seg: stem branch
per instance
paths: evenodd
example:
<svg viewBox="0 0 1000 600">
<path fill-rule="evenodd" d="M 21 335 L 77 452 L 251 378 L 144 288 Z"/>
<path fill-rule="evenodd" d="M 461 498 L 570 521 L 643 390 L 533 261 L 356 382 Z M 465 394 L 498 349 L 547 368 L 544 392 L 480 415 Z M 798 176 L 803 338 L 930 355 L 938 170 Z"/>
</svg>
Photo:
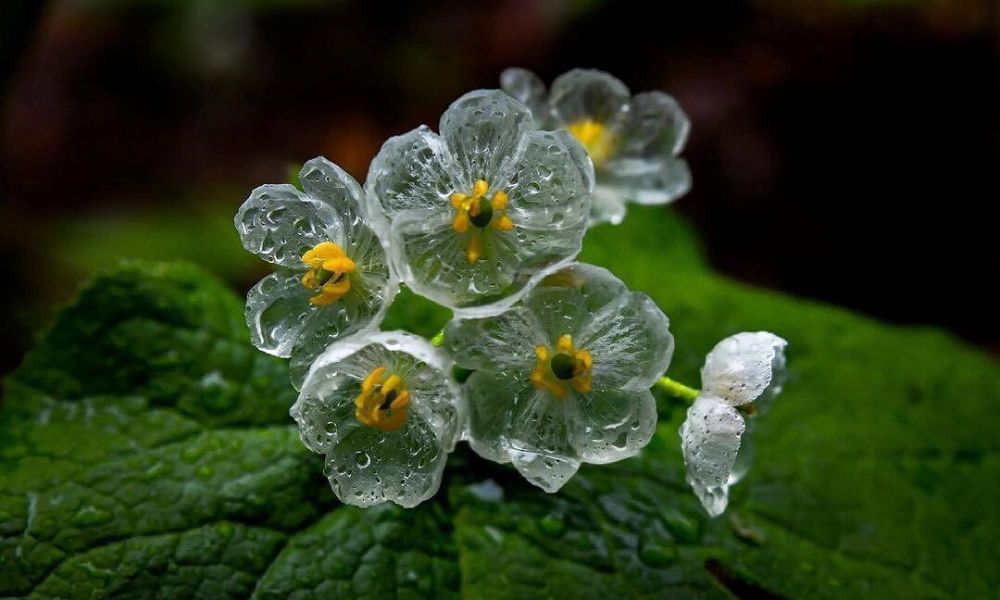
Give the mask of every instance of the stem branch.
<svg viewBox="0 0 1000 600">
<path fill-rule="evenodd" d="M 655 385 L 671 396 L 692 403 L 698 396 L 700 392 L 698 390 L 683 384 L 666 376 L 662 376 Z"/>
</svg>

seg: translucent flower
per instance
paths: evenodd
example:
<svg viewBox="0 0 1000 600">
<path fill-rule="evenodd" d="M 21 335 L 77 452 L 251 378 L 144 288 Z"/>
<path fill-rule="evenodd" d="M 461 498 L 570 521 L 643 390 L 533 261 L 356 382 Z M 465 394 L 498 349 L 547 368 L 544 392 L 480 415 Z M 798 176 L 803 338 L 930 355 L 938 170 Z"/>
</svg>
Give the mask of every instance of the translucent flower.
<svg viewBox="0 0 1000 600">
<path fill-rule="evenodd" d="M 530 482 L 549 492 L 556 492 L 584 463 L 609 463 L 632 456 L 650 440 L 658 418 L 650 388 L 668 366 L 674 346 L 666 315 L 644 294 L 629 292 L 623 283 L 603 268 L 575 263 L 547 277 L 508 312 L 494 317 L 451 321 L 446 327 L 444 345 L 460 366 L 476 370 L 465 383 L 469 412 L 468 438 L 474 451 L 496 462 L 511 462 Z"/>
<path fill-rule="evenodd" d="M 398 288 L 398 283 L 390 273 L 385 251 L 362 215 L 363 192 L 358 184 L 340 168 L 320 156 L 307 162 L 299 173 L 304 193 L 287 184 L 264 185 L 255 189 L 236 214 L 235 223 L 244 248 L 277 266 L 277 271 L 261 280 L 248 293 L 245 313 L 253 344 L 263 352 L 289 358 L 292 382 L 298 388 L 314 357 L 334 341 L 360 331 L 377 327 Z"/>
<path fill-rule="evenodd" d="M 781 390 L 785 372 L 784 339 L 767 332 L 743 332 L 724 339 L 709 353 L 701 372 L 703 388 L 692 406 L 688 409 L 687 418 L 680 428 L 683 455 L 687 470 L 687 480 L 711 517 L 721 514 L 728 504 L 728 488 L 739 480 L 745 472 L 745 463 L 741 466 L 737 457 L 747 425 L 745 418 L 759 414 Z"/>
<path fill-rule="evenodd" d="M 597 178 L 591 215 L 593 222 L 609 221 L 616 224 L 624 218 L 627 200 L 641 204 L 663 204 L 678 198 L 691 188 L 691 176 L 686 162 L 678 156 L 684 148 L 690 128 L 689 120 L 673 97 L 659 91 L 644 92 L 633 96 L 620 80 L 603 71 L 575 69 L 555 79 L 548 94 L 543 83 L 532 71 L 512 67 L 501 74 L 501 89 L 531 108 L 536 125 L 543 129 L 565 129 L 581 142 L 593 161 Z"/>
<path fill-rule="evenodd" d="M 572 260 L 579 251 L 586 227 L 593 181 L 592 165 L 580 145 L 565 132 L 532 131 L 530 114 L 525 107 L 499 90 L 479 90 L 466 94 L 453 103 L 441 118 L 439 136 L 423 126 L 387 141 L 371 165 L 366 185 L 371 215 L 380 217 L 376 223 L 403 281 L 419 294 L 468 315 L 483 316 L 501 312 L 547 273 Z"/>
<path fill-rule="evenodd" d="M 450 377 L 452 365 L 444 353 L 421 338 L 403 332 L 367 332 L 346 339 L 331 346 L 317 358 L 290 413 L 298 424 L 302 442 L 312 451 L 326 456 L 325 472 L 336 495 L 342 502 L 358 506 L 369 506 L 389 501 L 404 507 L 412 507 L 434 495 L 440 484 L 446 458 L 461 434 L 464 411 L 459 387 Z"/>
</svg>

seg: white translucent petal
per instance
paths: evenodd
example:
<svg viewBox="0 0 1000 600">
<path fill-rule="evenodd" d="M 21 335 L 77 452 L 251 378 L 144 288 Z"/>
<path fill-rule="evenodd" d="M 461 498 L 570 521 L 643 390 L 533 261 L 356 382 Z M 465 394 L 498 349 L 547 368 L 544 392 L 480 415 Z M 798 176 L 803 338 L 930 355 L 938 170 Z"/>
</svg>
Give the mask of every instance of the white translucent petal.
<svg viewBox="0 0 1000 600">
<path fill-rule="evenodd" d="M 520 373 L 476 371 L 465 384 L 469 406 L 469 425 L 468 438 L 472 449 L 485 458 L 502 463 L 511 462 L 528 481 L 548 492 L 556 492 L 576 472 L 580 464 L 569 441 L 568 421 L 570 405 L 532 387 Z"/>
<path fill-rule="evenodd" d="M 549 101 L 556 119 L 563 124 L 570 124 L 585 119 L 616 127 L 625 117 L 630 96 L 628 88 L 619 80 L 608 73 L 596 70 L 574 69 L 555 79 L 550 90 Z"/>
<path fill-rule="evenodd" d="M 542 280 L 524 300 L 525 306 L 532 310 L 549 337 L 568 333 L 575 336 L 587 325 L 593 315 L 626 302 L 628 290 L 622 281 L 603 268 L 583 263 L 571 263 Z"/>
<path fill-rule="evenodd" d="M 586 394 L 574 394 L 571 401 L 576 407 L 570 409 L 570 441 L 580 459 L 584 462 L 599 464 L 609 463 L 633 456 L 649 442 L 656 428 L 657 420 L 655 400 L 649 390 L 634 391 L 618 389 L 596 389 Z"/>
<path fill-rule="evenodd" d="M 301 255 L 321 242 L 331 241 L 342 245 L 345 235 L 345 228 L 335 209 L 328 204 L 311 198 L 290 185 L 282 184 L 278 185 L 268 184 L 256 188 L 238 210 L 234 222 L 244 248 L 269 262 L 287 267 L 301 267 Z"/>
<path fill-rule="evenodd" d="M 480 319 L 453 319 L 446 325 L 443 345 L 459 366 L 476 370 L 502 371 L 510 369 L 521 370 L 532 367 L 536 360 L 534 348 L 539 345 L 548 343 L 541 326 L 535 317 L 534 313 L 523 307 L 517 306 L 498 316 Z"/>
<path fill-rule="evenodd" d="M 520 137 L 532 127 L 532 118 L 528 108 L 500 90 L 475 90 L 464 95 L 450 105 L 441 118 L 439 130 L 465 177 L 459 190 L 470 190 L 477 179 L 493 182 L 502 170 L 505 164 L 514 157 Z"/>
<path fill-rule="evenodd" d="M 514 411 L 513 418 L 507 429 L 506 443 L 507 453 L 515 468 L 531 483 L 550 493 L 558 491 L 578 470 L 580 463 L 570 442 L 570 431 L 569 404 L 538 390 Z"/>
<path fill-rule="evenodd" d="M 593 378 L 596 385 L 634 390 L 649 390 L 667 369 L 670 363 L 674 348 L 674 339 L 669 330 L 669 320 L 660 308 L 645 294 L 633 292 L 626 294 L 623 303 L 609 305 L 607 309 L 594 313 L 579 334 L 577 343 L 580 347 L 588 349 L 594 359 Z"/>
<path fill-rule="evenodd" d="M 707 393 L 720 397 L 731 405 L 736 406 L 752 402 L 767 392 L 773 383 L 780 384 L 784 365 L 784 349 L 787 344 L 785 340 L 771 333 L 770 332 L 744 332 L 729 337 L 719 342 L 707 356 L 701 372 L 703 390 Z M 779 377 L 774 377 L 777 366 Z"/>
<path fill-rule="evenodd" d="M 391 501 L 403 506 L 413 506 L 433 495 L 438 488 L 446 457 L 460 435 L 464 414 L 464 403 L 457 385 L 450 378 L 451 363 L 445 354 L 417 336 L 400 332 L 370 332 L 350 337 L 331 346 L 316 359 L 303 384 L 301 394 L 289 412 L 298 424 L 303 443 L 312 450 L 326 455 L 326 473 L 337 496 L 345 503 L 364 506 Z M 379 366 L 402 377 L 412 400 L 404 426 L 393 432 L 364 425 L 355 418 L 353 401 L 360 392 L 361 380 Z"/>
<path fill-rule="evenodd" d="M 500 81 L 502 90 L 528 107 L 532 114 L 536 126 L 540 128 L 546 127 L 551 121 L 545 85 L 537 75 L 529 70 L 521 68 L 507 68 L 501 74 Z"/>
<path fill-rule="evenodd" d="M 682 451 L 687 471 L 687 480 L 709 515 L 713 517 L 723 513 L 728 503 L 728 491 L 731 476 L 745 426 L 743 418 L 735 408 L 712 396 L 702 394 L 688 410 L 686 419 L 680 429 Z"/>
<path fill-rule="evenodd" d="M 597 191 L 594 195 L 608 199 L 616 197 L 620 202 L 633 202 L 646 205 L 654 205 L 668 203 L 687 193 L 691 187 L 691 175 L 686 161 L 679 158 L 615 158 L 608 161 L 598 176 Z"/>
<path fill-rule="evenodd" d="M 755 424 L 755 419 L 760 413 L 756 412 L 751 416 L 744 416 L 745 422 L 745 429 L 741 438 L 739 451 L 728 480 L 729 487 L 735 485 L 745 477 L 749 470 L 754 458 L 755 452 L 754 434 Z"/>
<path fill-rule="evenodd" d="M 523 299 L 524 307 L 529 310 L 534 320 L 538 325 L 538 335 L 541 339 L 539 344 L 552 347 L 561 336 L 567 334 L 578 340 L 579 331 L 589 320 L 589 313 L 579 290 L 552 284 L 551 280 L 544 280 Z M 556 276 L 566 271 L 561 269 Z"/>
<path fill-rule="evenodd" d="M 438 443 L 432 430 L 420 417 L 410 417 L 399 431 L 383 432 L 376 428 L 359 425 L 352 427 L 328 454 L 324 471 L 337 497 L 344 503 L 364 507 L 375 505 L 390 501 L 408 509 L 433 496 L 439 488 L 448 453 Z M 398 456 L 407 456 L 408 460 L 400 461 Z"/>
<path fill-rule="evenodd" d="M 252 344 L 262 351 L 277 356 L 288 357 L 302 332 L 318 308 L 309 303 L 309 297 L 315 293 L 301 285 L 301 273 L 283 271 L 274 273 L 260 280 L 248 293 L 245 309 L 245 316 L 250 332 Z"/>
<path fill-rule="evenodd" d="M 667 158 L 677 155 L 682 151 L 687 140 L 690 129 L 690 121 L 674 98 L 660 91 L 653 91 L 637 94 L 631 99 L 627 118 L 617 134 L 617 142 L 614 153 L 616 157 L 647 158 Z"/>
<path fill-rule="evenodd" d="M 401 213 L 410 213 L 424 211 L 428 214 L 436 212 L 451 213 L 450 195 L 455 192 L 471 189 L 443 139 L 424 125 L 405 134 L 393 137 L 386 141 L 370 166 L 365 186 L 367 197 L 369 216 L 378 232 L 387 240 L 390 222 Z"/>
<path fill-rule="evenodd" d="M 586 219 L 589 213 L 594 177 L 593 166 L 583 147 L 565 131 L 533 131 L 522 138 L 518 148 L 517 156 L 494 187 L 507 193 L 510 199 L 507 212 L 516 227 L 526 226 L 538 229 L 570 229 Z"/>
<path fill-rule="evenodd" d="M 316 157 L 306 162 L 300 171 L 299 178 L 305 192 L 312 198 L 329 204 L 337 213 L 347 232 L 347 237 L 351 237 L 352 229 L 364 224 L 363 213 L 365 195 L 359 184 L 341 168 L 324 157 Z"/>
<path fill-rule="evenodd" d="M 581 464 L 578 460 L 556 453 L 537 452 L 532 450 L 520 450 L 514 445 L 509 452 L 512 464 L 525 479 L 530 483 L 549 493 L 558 492 L 577 472 Z"/>
<path fill-rule="evenodd" d="M 509 432 L 516 415 L 532 402 L 537 391 L 523 376 L 524 370 L 505 370 L 494 372 L 478 370 L 469 377 L 464 386 L 468 403 L 468 427 L 466 436 L 472 448 L 479 454 L 487 459 L 502 463 L 510 462 L 509 451 Z"/>
<path fill-rule="evenodd" d="M 627 212 L 627 199 L 622 191 L 605 185 L 597 184 L 593 193 L 589 224 L 591 227 L 602 223 L 619 224 L 623 221 Z M 597 175 L 598 181 L 601 180 L 602 175 Z"/>
<path fill-rule="evenodd" d="M 786 358 L 784 349 L 787 344 L 783 339 L 778 338 L 781 344 L 779 348 L 777 348 L 772 361 L 771 369 L 772 375 L 770 384 L 766 388 L 754 402 L 754 417 L 758 417 L 768 412 L 774 400 L 781 392 L 784 386 L 787 375 Z"/>
</svg>

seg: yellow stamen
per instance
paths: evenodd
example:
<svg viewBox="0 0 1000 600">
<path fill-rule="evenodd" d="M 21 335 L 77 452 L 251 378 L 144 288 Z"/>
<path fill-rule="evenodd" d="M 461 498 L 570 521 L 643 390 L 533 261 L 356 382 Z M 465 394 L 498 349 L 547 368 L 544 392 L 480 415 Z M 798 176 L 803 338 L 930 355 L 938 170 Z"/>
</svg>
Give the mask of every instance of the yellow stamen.
<svg viewBox="0 0 1000 600">
<path fill-rule="evenodd" d="M 478 231 L 473 231 L 470 235 L 467 244 L 466 253 L 468 262 L 471 264 L 475 264 L 481 256 L 483 246 L 481 233 Z"/>
<path fill-rule="evenodd" d="M 485 195 L 489 188 L 489 184 L 484 180 L 480 179 L 475 181 L 473 189 L 473 196 L 476 198 L 481 198 Z"/>
<path fill-rule="evenodd" d="M 603 124 L 585 117 L 566 126 L 567 131 L 577 139 L 588 153 L 595 166 L 600 166 L 609 156 L 612 152 L 616 143 L 613 133 Z"/>
<path fill-rule="evenodd" d="M 591 389 L 591 378 L 593 362 L 591 354 L 586 350 L 576 350 L 571 334 L 563 334 L 557 341 L 554 353 L 545 346 L 536 346 L 535 351 L 537 361 L 529 379 L 535 387 L 549 392 L 558 399 L 564 399 L 567 393 L 567 384 L 579 393 L 588 393 Z"/>
<path fill-rule="evenodd" d="M 503 214 L 500 219 L 493 222 L 493 226 L 500 231 L 509 231 L 513 229 L 514 225 L 510 218 Z"/>
<path fill-rule="evenodd" d="M 494 210 L 499 211 L 505 210 L 509 200 L 508 194 L 503 191 L 497 191 L 493 196 L 491 200 L 491 205 Z"/>
<path fill-rule="evenodd" d="M 405 389 L 404 381 L 400 376 L 393 374 L 383 382 L 386 371 L 386 367 L 377 367 L 366 376 L 361 385 L 361 391 L 354 401 L 356 409 L 355 415 L 358 420 L 365 425 L 378 428 L 384 431 L 396 431 L 405 423 L 407 416 L 407 409 L 411 402 L 409 391 Z"/>
<path fill-rule="evenodd" d="M 452 227 L 455 232 L 461 234 L 468 234 L 466 245 L 466 259 L 471 264 L 475 264 L 482 256 L 484 244 L 483 237 L 486 228 L 491 227 L 497 231 L 504 232 L 512 230 L 516 224 L 506 215 L 506 209 L 509 202 L 509 195 L 503 190 L 495 191 L 489 201 L 485 199 L 491 185 L 485 180 L 479 179 L 474 182 L 471 193 L 455 192 L 450 195 L 450 201 L 456 212 L 452 222 Z"/>
<path fill-rule="evenodd" d="M 310 268 L 301 279 L 302 285 L 311 290 L 319 290 L 309 300 L 311 304 L 319 306 L 326 306 L 338 300 L 349 292 L 351 288 L 351 282 L 348 274 L 356 271 L 356 264 L 344 252 L 340 246 L 332 242 L 327 241 L 318 244 L 303 254 L 301 259 Z"/>
</svg>

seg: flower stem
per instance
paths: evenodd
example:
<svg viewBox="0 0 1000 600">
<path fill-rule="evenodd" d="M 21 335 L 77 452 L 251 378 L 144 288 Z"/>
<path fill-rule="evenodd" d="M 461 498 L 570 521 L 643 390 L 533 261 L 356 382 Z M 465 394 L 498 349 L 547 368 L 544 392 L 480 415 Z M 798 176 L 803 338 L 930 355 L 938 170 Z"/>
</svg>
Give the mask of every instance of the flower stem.
<svg viewBox="0 0 1000 600">
<path fill-rule="evenodd" d="M 668 377 L 663 376 L 656 382 L 656 386 L 663 390 L 672 397 L 684 400 L 689 403 L 693 403 L 700 393 L 698 390 L 683 384 Z"/>
</svg>

